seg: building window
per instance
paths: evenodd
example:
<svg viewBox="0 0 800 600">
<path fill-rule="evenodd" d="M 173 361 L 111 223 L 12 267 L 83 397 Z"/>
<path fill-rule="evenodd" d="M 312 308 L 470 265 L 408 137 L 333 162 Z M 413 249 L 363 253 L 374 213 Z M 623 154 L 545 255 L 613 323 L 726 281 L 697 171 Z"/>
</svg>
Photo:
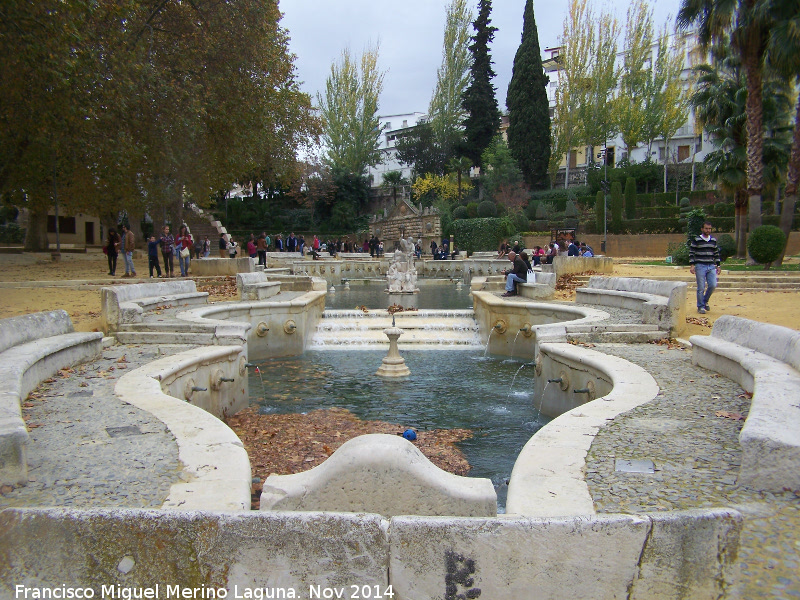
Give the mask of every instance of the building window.
<svg viewBox="0 0 800 600">
<path fill-rule="evenodd" d="M 385 127 L 387 130 L 391 130 L 392 129 L 392 125 L 391 122 L 386 122 Z"/>
<path fill-rule="evenodd" d="M 75 217 L 67 217 L 59 216 L 58 225 L 59 223 L 59 233 L 64 234 L 76 234 L 76 221 Z M 47 229 L 48 233 L 56 233 L 56 221 L 54 215 L 48 215 Z"/>
<path fill-rule="evenodd" d="M 696 144 L 696 152 L 700 153 L 703 149 L 703 144 L 702 135 L 698 135 L 697 137 Z"/>
<path fill-rule="evenodd" d="M 402 125 L 403 128 L 407 128 L 408 126 L 408 122 L 407 120 L 403 120 Z"/>
<path fill-rule="evenodd" d="M 678 161 L 681 162 L 689 158 L 690 154 L 690 145 L 683 145 L 678 147 Z"/>
</svg>

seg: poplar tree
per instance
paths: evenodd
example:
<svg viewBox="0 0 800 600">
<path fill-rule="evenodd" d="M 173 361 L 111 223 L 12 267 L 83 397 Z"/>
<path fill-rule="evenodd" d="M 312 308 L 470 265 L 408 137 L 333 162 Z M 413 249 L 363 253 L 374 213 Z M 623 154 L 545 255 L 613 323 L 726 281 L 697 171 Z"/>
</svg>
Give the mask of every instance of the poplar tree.
<svg viewBox="0 0 800 600">
<path fill-rule="evenodd" d="M 542 189 L 547 187 L 551 142 L 549 104 L 546 92 L 546 86 L 549 80 L 544 73 L 541 58 L 537 29 L 534 16 L 532 0 L 527 0 L 524 13 L 522 39 L 514 60 L 512 75 L 508 89 L 506 103 L 509 113 L 508 143 L 512 154 L 517 161 L 526 183 L 533 189 Z"/>
<path fill-rule="evenodd" d="M 436 143 L 444 154 L 444 164 L 453 156 L 454 152 L 462 142 L 462 121 L 466 115 L 462 106 L 462 97 L 469 83 L 470 72 L 469 35 L 469 27 L 473 17 L 466 0 L 452 0 L 446 11 L 446 18 L 441 66 L 437 71 L 437 83 L 429 105 L 428 118 L 431 125 Z"/>
<path fill-rule="evenodd" d="M 355 175 L 363 175 L 368 166 L 373 166 L 380 161 L 379 141 L 380 133 L 378 114 L 378 103 L 383 84 L 384 73 L 378 69 L 378 48 L 366 48 L 359 60 L 352 56 L 348 50 L 344 50 L 339 61 L 332 64 L 326 84 L 325 95 L 317 94 L 323 123 L 323 137 L 327 152 L 327 161 L 333 168 Z"/>
<path fill-rule="evenodd" d="M 481 166 L 482 154 L 488 148 L 499 129 L 501 121 L 492 78 L 496 75 L 492 68 L 492 62 L 488 47 L 498 29 L 490 25 L 491 0 L 478 0 L 478 16 L 473 25 L 475 32 L 469 49 L 472 56 L 471 83 L 463 95 L 462 107 L 467 114 L 464 124 L 464 141 L 461 153 L 472 161 L 472 165 Z"/>
<path fill-rule="evenodd" d="M 628 153 L 638 145 L 641 139 L 646 113 L 645 98 L 648 80 L 647 63 L 651 62 L 653 50 L 653 10 L 642 0 L 635 0 L 628 9 L 627 16 L 625 44 L 619 84 L 620 92 L 617 99 L 618 103 L 616 111 L 619 130 Z"/>
</svg>

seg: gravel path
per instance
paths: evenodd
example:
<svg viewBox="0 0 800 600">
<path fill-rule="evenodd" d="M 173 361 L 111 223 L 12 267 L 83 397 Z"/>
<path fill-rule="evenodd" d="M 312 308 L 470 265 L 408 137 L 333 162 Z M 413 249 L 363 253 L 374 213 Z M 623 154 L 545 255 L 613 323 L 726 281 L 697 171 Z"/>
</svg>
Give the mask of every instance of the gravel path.
<svg viewBox="0 0 800 600">
<path fill-rule="evenodd" d="M 31 440 L 28 446 L 29 484 L 0 494 L 0 508 L 57 506 L 78 508 L 129 507 L 159 508 L 166 498 L 171 485 L 179 481 L 180 467 L 175 439 L 162 422 L 151 415 L 116 398 L 112 389 L 121 375 L 160 357 L 186 348 L 116 345 L 104 350 L 102 359 L 64 371 L 40 385 L 23 405 L 23 413 L 29 427 Z"/>
<path fill-rule="evenodd" d="M 633 513 L 721 506 L 732 507 L 742 512 L 745 518 L 740 550 L 742 598 L 800 598 L 800 496 L 788 491 L 781 494 L 762 493 L 736 484 L 741 457 L 738 436 L 744 421 L 729 418 L 737 413 L 746 416 L 751 401 L 737 383 L 691 364 L 691 351 L 648 345 L 597 344 L 594 349 L 626 359 L 649 370 L 662 390 L 654 400 L 616 418 L 597 434 L 587 457 L 587 483 L 599 513 Z M 652 460 L 655 472 L 651 474 L 615 471 L 616 459 Z"/>
</svg>

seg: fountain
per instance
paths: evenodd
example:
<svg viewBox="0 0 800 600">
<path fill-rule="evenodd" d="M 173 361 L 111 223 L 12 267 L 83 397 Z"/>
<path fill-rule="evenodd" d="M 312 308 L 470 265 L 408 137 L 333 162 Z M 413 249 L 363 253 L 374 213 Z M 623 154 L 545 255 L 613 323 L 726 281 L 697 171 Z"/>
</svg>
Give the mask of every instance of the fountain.
<svg viewBox="0 0 800 600">
<path fill-rule="evenodd" d="M 396 250 L 387 274 L 388 285 L 387 292 L 391 294 L 401 293 L 407 294 L 420 292 L 417 286 L 417 273 L 415 265 L 414 241 L 410 237 L 407 239 L 401 239 L 400 244 L 401 248 Z"/>
<path fill-rule="evenodd" d="M 389 339 L 390 343 L 390 347 L 387 356 L 383 358 L 381 366 L 377 370 L 376 375 L 383 377 L 392 378 L 402 377 L 410 375 L 410 371 L 403 358 L 399 353 L 397 341 L 400 336 L 404 333 L 402 329 L 396 327 L 394 316 L 392 322 L 392 327 L 385 329 L 384 332 Z"/>
</svg>

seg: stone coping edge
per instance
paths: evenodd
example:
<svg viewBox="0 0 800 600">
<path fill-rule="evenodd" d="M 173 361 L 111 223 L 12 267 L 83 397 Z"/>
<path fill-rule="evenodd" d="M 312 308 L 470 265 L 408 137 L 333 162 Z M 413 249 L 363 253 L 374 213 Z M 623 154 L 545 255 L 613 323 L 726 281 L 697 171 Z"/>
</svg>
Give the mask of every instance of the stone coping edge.
<svg viewBox="0 0 800 600">
<path fill-rule="evenodd" d="M 248 455 L 237 435 L 223 422 L 204 410 L 166 394 L 162 390 L 160 378 L 195 365 L 207 365 L 219 361 L 227 361 L 232 354 L 239 354 L 242 350 L 241 346 L 215 346 L 197 348 L 151 362 L 122 376 L 115 385 L 115 393 L 121 400 L 148 412 L 165 424 L 175 438 L 178 446 L 179 458 L 183 466 L 182 481 L 171 486 L 169 496 L 161 507 L 182 510 L 249 510 L 251 498 L 251 471 Z"/>
<path fill-rule="evenodd" d="M 738 483 L 761 490 L 775 492 L 800 489 L 800 411 L 796 402 L 800 395 L 800 372 L 793 367 L 800 357 L 800 332 L 786 328 L 723 314 L 714 324 L 710 336 L 691 335 L 693 363 L 721 374 L 737 382 L 746 390 L 753 394 L 748 415 L 739 436 L 742 455 Z"/>
<path fill-rule="evenodd" d="M 542 343 L 539 348 L 541 361 L 551 356 L 560 363 L 580 365 L 584 369 L 596 371 L 612 381 L 612 391 L 606 395 L 568 411 L 547 424 L 528 441 L 517 458 L 510 477 L 506 509 L 508 514 L 542 517 L 563 517 L 595 514 L 593 502 L 585 480 L 585 460 L 595 435 L 609 420 L 655 398 L 660 389 L 653 377 L 642 368 L 623 359 L 586 348 L 566 343 Z"/>
<path fill-rule="evenodd" d="M 0 513 L 0 546 L 9 560 L 0 561 L 0 598 L 14 598 L 17 584 L 35 588 L 94 587 L 107 586 L 115 591 L 160 587 L 151 597 L 254 598 L 389 598 L 387 587 L 392 585 L 392 598 L 408 600 L 457 597 L 514 600 L 533 598 L 580 598 L 586 600 L 676 598 L 708 599 L 733 597 L 742 514 L 724 509 L 638 515 L 598 515 L 555 519 L 426 517 L 400 516 L 385 520 L 376 514 L 263 512 L 240 513 L 115 509 L 86 511 L 63 509 L 8 509 Z M 210 595 L 219 588 L 230 593 Z M 178 592 L 168 597 L 168 585 Z M 444 595 L 446 589 L 462 593 Z"/>
</svg>

